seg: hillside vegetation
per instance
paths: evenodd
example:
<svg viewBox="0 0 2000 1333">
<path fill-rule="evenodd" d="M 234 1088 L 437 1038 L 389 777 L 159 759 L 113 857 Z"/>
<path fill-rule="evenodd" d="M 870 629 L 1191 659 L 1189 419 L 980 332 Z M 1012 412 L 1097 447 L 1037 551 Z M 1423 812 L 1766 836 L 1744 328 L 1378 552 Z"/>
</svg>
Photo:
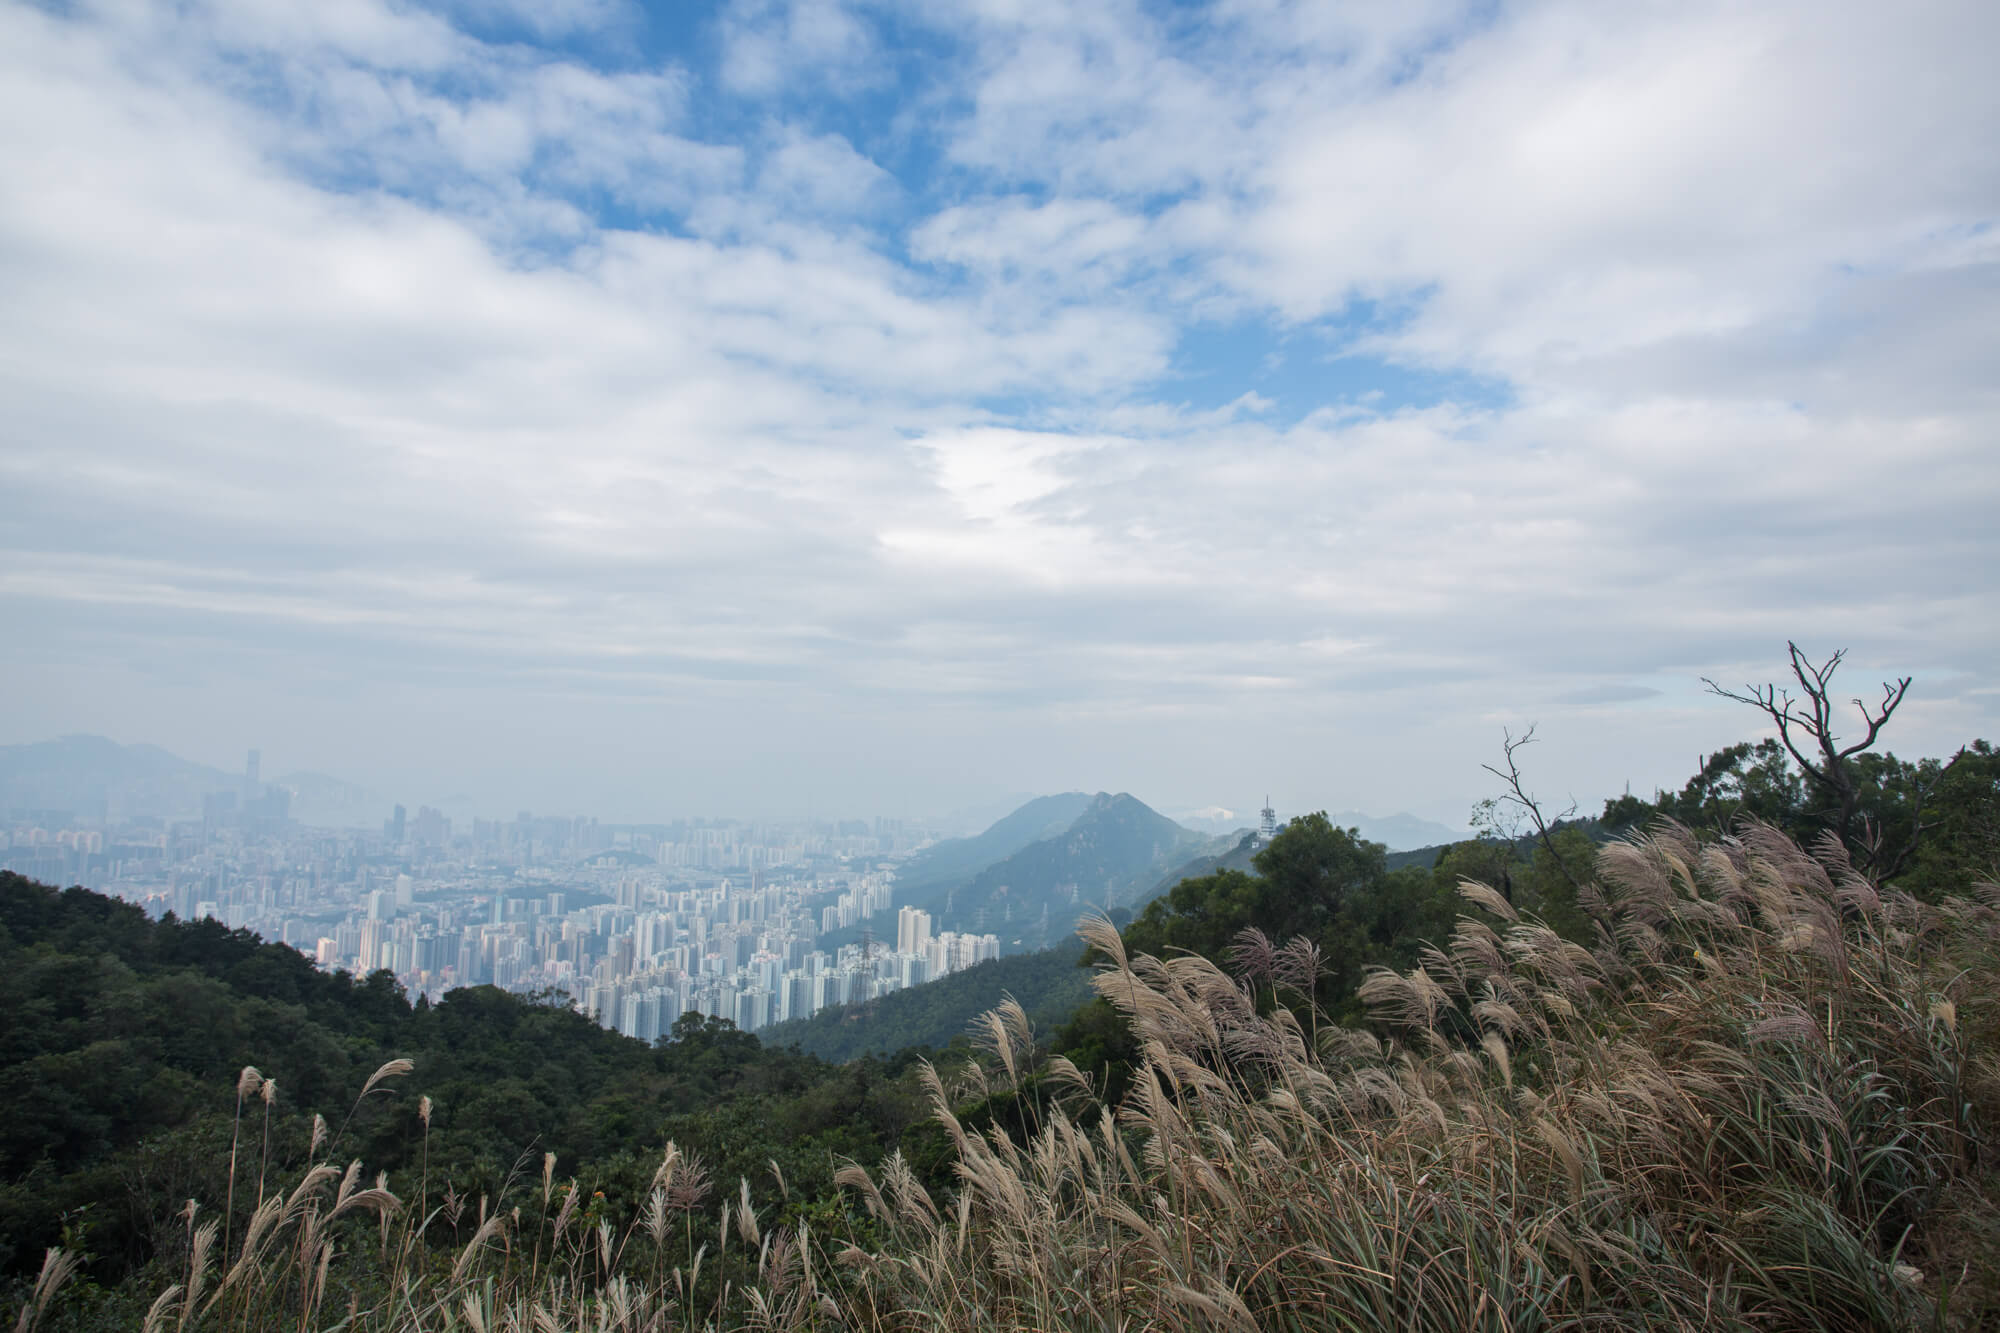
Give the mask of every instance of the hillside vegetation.
<svg viewBox="0 0 2000 1333">
<path fill-rule="evenodd" d="M 841 1067 L 769 1046 L 721 1021 L 688 1015 L 656 1049 L 607 1030 L 566 1006 L 482 987 L 452 991 L 439 1004 L 411 1004 L 386 972 L 362 979 L 320 972 L 298 951 L 210 921 L 149 921 L 139 908 L 76 888 L 61 892 L 0 871 L 0 1272 L 32 1266 L 52 1244 L 90 1255 L 88 1274 L 109 1286 L 186 1248 L 179 1216 L 189 1199 L 226 1200 L 241 1070 L 259 1070 L 248 1115 L 257 1125 L 259 1187 L 329 1151 L 400 1179 L 416 1170 L 450 1183 L 461 1200 L 499 1200 L 550 1151 L 611 1197 L 640 1198 L 659 1149 L 672 1138 L 719 1171 L 785 1171 L 801 1202 L 833 1197 L 834 1157 L 877 1160 L 925 1111 L 913 1073 L 870 1060 Z M 424 1101 L 392 1095 L 395 1083 L 369 1083 L 376 1071 L 401 1060 L 415 1066 Z M 315 1111 L 331 1126 L 326 1143 L 314 1143 Z"/>
<path fill-rule="evenodd" d="M 1317 948 L 1244 929 L 1231 947 L 1235 976 L 1200 955 L 1141 955 L 1103 921 L 1085 932 L 1105 964 L 1094 983 L 1138 1041 L 1129 1094 L 1113 1105 L 1070 1060 L 1039 1055 L 1018 1006 L 992 1015 L 984 1064 L 919 1071 L 937 1128 L 871 1169 L 839 1169 L 839 1205 L 800 1210 L 798 1184 L 780 1164 L 722 1174 L 670 1144 L 622 1188 L 593 1191 L 555 1157 L 483 1194 L 447 1191 L 449 1138 L 427 1098 L 412 1106 L 422 1154 L 369 1186 L 364 1169 L 318 1133 L 282 1171 L 263 1168 L 255 1073 L 230 1090 L 247 1110 L 241 1149 L 222 1141 L 207 1197 L 132 1281 L 158 1328 L 508 1329 L 1277 1327 L 1382 1329 L 1982 1327 L 1996 1316 L 1990 1131 L 2000 1107 L 2000 888 L 1926 904 L 1860 876 L 1835 841 L 1812 855 L 1764 824 L 1712 841 L 1669 825 L 1601 850 L 1578 902 L 1591 942 L 1568 938 L 1483 884 L 1467 883 L 1452 932 L 1408 969 L 1372 971 L 1360 988 L 1368 1025 L 1342 1026 L 1311 1000 L 1323 981 Z M 73 1252 L 57 1249 L 27 1299 L 26 1323 L 84 1328 L 123 1298 L 63 1280 Z M 390 1065 L 370 1079 L 368 1097 L 387 1098 L 407 1069 Z M 946 1172 L 919 1158 L 925 1141 L 941 1145 Z"/>
<path fill-rule="evenodd" d="M 943 840 L 912 855 L 898 871 L 899 887 L 909 893 L 925 893 L 962 884 L 981 871 L 1040 840 L 1059 835 L 1089 808 L 1093 798 L 1085 792 L 1071 792 L 1032 799 L 975 836 Z"/>
<path fill-rule="evenodd" d="M 870 1054 L 884 1056 L 907 1049 L 934 1050 L 962 1043 L 978 1018 L 1011 997 L 1044 1031 L 1064 1023 L 1092 996 L 1088 974 L 1077 966 L 1082 949 L 1075 940 L 1049 949 L 989 960 L 962 971 L 861 1004 L 826 1007 L 808 1018 L 776 1024 L 758 1032 L 763 1043 L 778 1048 L 797 1048 L 820 1059 L 842 1062 Z"/>
<path fill-rule="evenodd" d="M 1814 858 L 1765 825 L 1705 846 L 1678 826 L 1604 849 L 1584 902 L 1597 942 L 1588 948 L 1515 911 L 1496 890 L 1471 884 L 1453 936 L 1406 972 L 1376 971 L 1361 987 L 1376 1030 L 1342 1028 L 1311 1004 L 1260 1007 L 1259 992 L 1302 1000 L 1320 980 L 1316 950 L 1244 933 L 1234 979 L 1204 958 L 1128 955 L 1118 933 L 1099 925 L 1088 936 L 1109 963 L 1096 985 L 1135 1029 L 1143 1052 L 1124 1105 L 1104 1106 L 1085 1076 L 1057 1061 L 1049 1073 L 1071 1087 L 1021 1136 L 954 1135 L 965 1189 L 957 1215 L 934 1208 L 894 1166 L 860 1189 L 892 1236 L 857 1262 L 856 1304 L 876 1326 L 920 1316 L 948 1328 L 1178 1326 L 1419 1329 L 1626 1328 L 1903 1328 L 1939 1322 L 1976 1328 L 1992 1317 L 1994 1213 L 1981 1168 L 2000 1095 L 1994 1061 L 2000 888 L 1929 907 L 1857 875 L 1836 843 Z M 1014 1026 L 1000 1077 L 1014 1077 L 1025 1036 Z"/>
<path fill-rule="evenodd" d="M 129 904 L 0 877 L 0 1263 L 14 1284 L 18 1333 L 36 1329 L 444 1330 L 1089 1327 L 1974 1329 L 2000 1322 L 2000 1184 L 1993 1142 L 2000 1085 L 2000 754 L 1978 741 L 1943 762 L 1764 742 L 1721 751 L 1680 791 L 1609 802 L 1601 820 L 1546 819 L 1523 785 L 1509 738 L 1504 797 L 1481 809 L 1490 836 L 1399 859 L 1320 814 L 1293 820 L 1267 845 L 1222 847 L 1133 916 L 1085 922 L 1087 972 L 1048 954 L 896 997 L 894 1022 L 934 1051 L 834 1064 L 695 1016 L 648 1049 L 557 1005 L 481 987 L 412 1006 L 390 977 L 321 974 L 296 952 L 208 922 L 149 921 Z M 1141 859 L 1192 855 L 1129 798 L 1098 797 L 1052 838 L 1038 810 L 1005 831 L 1011 860 L 1080 864 L 1116 845 L 1133 891 Z M 1044 1023 L 1063 1012 L 1061 974 L 1096 991 L 1044 1044 L 1014 998 L 974 1022 L 980 1049 L 944 1036 L 1011 966 Z M 813 1036 L 829 1049 L 898 1039 L 834 1016 Z"/>
<path fill-rule="evenodd" d="M 956 917 L 974 922 L 974 928 L 1000 932 L 1003 942 L 1031 950 L 1070 937 L 1081 912 L 1130 904 L 1169 867 L 1214 841 L 1184 828 L 1127 794 L 1099 794 L 1061 834 L 1036 841 L 981 871 L 954 893 Z"/>
<path fill-rule="evenodd" d="M 914 906 L 931 914 L 933 929 L 997 934 L 1005 952 L 1033 952 L 1066 943 L 1083 911 L 1142 901 L 1164 872 L 1198 854 L 1224 847 L 1232 840 L 1207 838 L 1162 816 L 1128 794 L 1068 793 L 1032 800 L 975 837 L 949 840 L 916 853 L 897 870 L 895 907 Z M 871 925 L 883 935 L 892 931 L 893 915 L 883 913 Z M 861 934 L 858 927 L 828 938 L 843 943 Z"/>
</svg>

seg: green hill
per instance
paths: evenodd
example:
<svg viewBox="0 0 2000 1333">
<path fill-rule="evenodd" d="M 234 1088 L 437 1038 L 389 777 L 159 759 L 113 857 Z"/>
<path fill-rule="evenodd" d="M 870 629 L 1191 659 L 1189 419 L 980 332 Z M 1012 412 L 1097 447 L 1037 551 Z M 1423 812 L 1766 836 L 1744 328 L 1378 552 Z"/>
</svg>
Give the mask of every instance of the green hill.
<svg viewBox="0 0 2000 1333">
<path fill-rule="evenodd" d="M 1038 950 L 1070 937 L 1079 916 L 1089 910 L 1130 904 L 1158 879 L 1161 870 L 1209 841 L 1159 814 L 1129 795 L 1098 793 L 1072 823 L 1055 835 L 1031 842 L 1004 859 L 980 871 L 963 884 L 914 892 L 905 900 L 931 911 L 940 928 L 997 934 L 1008 951 Z"/>
<path fill-rule="evenodd" d="M 1071 792 L 1032 799 L 976 836 L 940 842 L 913 855 L 898 870 L 898 886 L 906 892 L 924 891 L 942 885 L 956 886 L 1033 843 L 1058 834 L 1075 822 L 1091 805 L 1093 797 L 1085 792 Z"/>
<path fill-rule="evenodd" d="M 1218 851 L 1206 851 L 1184 862 L 1159 879 L 1133 905 L 1138 908 L 1168 892 L 1183 880 L 1207 876 L 1224 869 L 1239 870 L 1250 874 L 1254 869 L 1254 858 L 1261 845 L 1258 835 L 1252 831 L 1244 831 L 1224 838 L 1227 845 Z"/>
<path fill-rule="evenodd" d="M 87 1233 L 93 1274 L 111 1281 L 185 1235 L 176 1215 L 189 1198 L 224 1199 L 238 1075 L 247 1065 L 274 1081 L 270 1170 L 289 1170 L 303 1158 L 314 1111 L 335 1129 L 329 1151 L 402 1179 L 421 1162 L 467 1197 L 500 1196 L 520 1165 L 554 1151 L 567 1173 L 583 1169 L 612 1193 L 642 1191 L 660 1147 L 670 1138 L 703 1157 L 722 1180 L 779 1165 L 800 1201 L 832 1196 L 836 1157 L 878 1159 L 923 1112 L 914 1081 L 889 1079 L 876 1061 L 837 1069 L 807 1055 L 772 1048 L 722 1022 L 688 1016 L 655 1048 L 608 1031 L 568 1008 L 480 986 L 412 1005 L 390 975 L 323 974 L 299 951 L 211 921 L 149 920 L 139 908 L 79 888 L 61 891 L 0 871 L 0 1276 L 33 1264 L 66 1232 Z M 393 1058 L 414 1061 L 406 1094 L 397 1078 L 360 1099 L 369 1077 Z M 418 1093 L 432 1103 L 427 1126 L 419 1120 Z"/>
<path fill-rule="evenodd" d="M 241 777 L 183 759 L 152 745 L 122 745 L 99 736 L 69 735 L 51 741 L 0 747 L 0 809 L 40 809 L 72 811 L 100 817 L 106 813 L 167 816 L 199 814 L 205 795 L 220 790 L 236 790 Z"/>
<path fill-rule="evenodd" d="M 841 1063 L 868 1054 L 886 1055 L 910 1048 L 938 1049 L 966 1036 L 973 1022 L 1011 995 L 1023 1006 L 1038 1032 L 1046 1034 L 1063 1025 L 1091 996 L 1090 973 L 1079 966 L 1081 943 L 1075 939 L 1053 948 L 991 960 L 926 984 L 859 1005 L 829 1007 L 808 1018 L 761 1029 L 759 1036 L 769 1046 L 783 1048 L 794 1046 L 818 1058 Z"/>
</svg>

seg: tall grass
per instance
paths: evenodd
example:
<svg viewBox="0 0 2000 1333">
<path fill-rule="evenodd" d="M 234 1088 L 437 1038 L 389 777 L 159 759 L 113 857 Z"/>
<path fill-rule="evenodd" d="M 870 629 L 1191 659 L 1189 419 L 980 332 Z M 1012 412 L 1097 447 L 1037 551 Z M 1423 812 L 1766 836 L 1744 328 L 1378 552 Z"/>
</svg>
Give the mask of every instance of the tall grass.
<svg viewBox="0 0 2000 1333">
<path fill-rule="evenodd" d="M 1377 1029 L 1353 1032 L 1287 1009 L 1259 1013 L 1253 995 L 1302 992 L 1298 952 L 1249 936 L 1236 956 L 1253 971 L 1234 979 L 1201 958 L 1127 957 L 1107 922 L 1086 925 L 1088 942 L 1110 961 L 1096 985 L 1130 1020 L 1145 1054 L 1125 1104 L 1113 1112 L 1059 1059 L 1050 1070 L 1072 1093 L 1025 1138 L 962 1131 L 940 1086 L 936 1111 L 956 1138 L 961 1189 L 955 1206 L 926 1200 L 898 1163 L 860 1190 L 893 1239 L 849 1260 L 865 1277 L 868 1325 L 970 1329 L 1180 1327 L 1490 1330 L 1600 1328 L 1898 1329 L 1947 1323 L 1960 1274 L 1918 1268 L 1947 1190 L 1974 1170 L 1995 1096 L 1991 1048 L 1975 1050 L 1963 1015 L 1977 1007 L 1990 1034 L 2000 889 L 1934 909 L 1869 884 L 1831 844 L 1812 857 L 1767 827 L 1730 842 L 1702 846 L 1679 827 L 1605 849 L 1588 906 L 1599 936 L 1589 949 L 1525 918 L 1487 886 L 1466 885 L 1467 916 L 1411 973 L 1375 972 L 1361 988 Z M 1026 1033 L 1009 1023 L 995 1037 L 1003 1077 L 1012 1076 Z"/>
<path fill-rule="evenodd" d="M 538 1180 L 511 1179 L 499 1199 L 432 1196 L 428 1169 L 431 1108 L 427 1096 L 418 1103 L 424 1141 L 413 1197 L 398 1196 L 383 1175 L 368 1183 L 360 1160 L 342 1164 L 332 1155 L 343 1135 L 315 1116 L 309 1160 L 290 1187 L 264 1192 L 262 1178 L 270 1134 L 259 1148 L 260 1185 L 256 1203 L 240 1227 L 231 1228 L 232 1206 L 214 1220 L 192 1199 L 183 1211 L 184 1242 L 161 1270 L 171 1270 L 143 1317 L 142 1333 L 192 1333 L 196 1330 L 310 1330 L 501 1333 L 702 1329 L 762 1320 L 801 1322 L 797 1284 L 816 1299 L 800 1259 L 803 1238 L 762 1235 L 747 1180 L 723 1210 L 721 1244 L 714 1255 L 675 1225 L 703 1206 L 712 1189 L 702 1164 L 669 1143 L 638 1215 L 619 1225 L 574 1182 L 558 1180 L 554 1155 L 543 1158 Z M 53 1295 L 75 1267 L 76 1256 L 54 1249 L 16 1324 L 25 1333 L 43 1321 Z M 378 1069 L 360 1093 L 363 1100 L 411 1071 L 410 1061 L 396 1059 Z M 238 1078 L 238 1105 L 276 1086 L 252 1068 Z M 237 1159 L 249 1146 L 232 1134 L 228 1200 L 236 1199 Z"/>
<path fill-rule="evenodd" d="M 1715 844 L 1668 826 L 1643 841 L 1606 847 L 1585 904 L 1598 936 L 1589 948 L 1523 917 L 1490 887 L 1465 884 L 1466 914 L 1415 970 L 1367 978 L 1370 1031 L 1342 1028 L 1306 1006 L 1318 961 L 1310 949 L 1245 934 L 1232 976 L 1202 958 L 1129 956 L 1107 921 L 1086 922 L 1085 938 L 1107 960 L 1094 984 L 1129 1019 L 1143 1053 L 1123 1103 L 1107 1106 L 1081 1070 L 1037 1053 L 1020 1006 L 1005 1004 L 981 1025 L 991 1059 L 958 1087 L 926 1066 L 934 1112 L 955 1146 L 956 1189 L 935 1197 L 898 1154 L 872 1173 L 850 1164 L 836 1178 L 871 1224 L 830 1236 L 765 1224 L 747 1182 L 716 1192 L 701 1164 L 669 1144 L 636 1215 L 620 1220 L 558 1176 L 554 1158 L 492 1200 L 431 1193 L 427 1139 L 411 1198 L 337 1160 L 322 1121 L 292 1186 L 265 1191 L 265 1146 L 248 1220 L 234 1226 L 236 1147 L 221 1228 L 190 1202 L 180 1263 L 145 1317 L 147 1333 L 209 1329 L 509 1333 L 716 1328 L 1541 1330 L 1562 1328 L 1815 1329 L 1978 1327 L 1995 1316 L 1992 1260 L 1975 1243 L 2000 1234 L 1986 1137 L 2000 1098 L 1994 1053 L 2000 888 L 1932 908 L 1869 884 L 1831 843 L 1811 855 L 1762 826 Z M 955 1108 L 994 1090 L 1020 1092 L 1027 1128 L 968 1129 Z M 72 1259 L 56 1251 L 20 1315 L 21 1333 L 42 1321 Z M 695 1215 L 718 1208 L 715 1252 L 696 1242 Z M 408 1071 L 399 1061 L 370 1079 L 364 1098 Z M 273 1086 L 246 1070 L 241 1102 Z"/>
</svg>

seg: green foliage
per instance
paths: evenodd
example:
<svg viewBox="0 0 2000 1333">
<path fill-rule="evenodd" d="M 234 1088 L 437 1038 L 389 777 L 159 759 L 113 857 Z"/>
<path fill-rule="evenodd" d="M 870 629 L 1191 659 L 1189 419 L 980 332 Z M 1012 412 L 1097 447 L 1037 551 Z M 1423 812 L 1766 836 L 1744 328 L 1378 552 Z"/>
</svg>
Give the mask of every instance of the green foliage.
<svg viewBox="0 0 2000 1333">
<path fill-rule="evenodd" d="M 1978 882 L 2000 882 L 2000 752 L 1983 739 L 1964 747 L 1934 779 L 1922 817 L 1926 826 L 1909 868 L 1899 877 L 1900 886 L 1932 902 L 1949 893 L 1962 893 Z"/>
<path fill-rule="evenodd" d="M 1876 876 L 1932 901 L 2000 876 L 2000 754 L 1985 740 L 1975 740 L 1950 759 L 1903 760 L 1888 752 L 1862 752 L 1844 762 L 1853 797 L 1849 843 L 1853 858 Z M 1659 792 L 1650 802 L 1628 794 L 1606 802 L 1602 824 L 1613 833 L 1637 833 L 1663 817 L 1711 837 L 1733 832 L 1748 819 L 1770 824 L 1806 846 L 1837 835 L 1843 808 L 1841 796 L 1806 779 L 1778 740 L 1739 743 L 1710 756 L 1679 792 Z"/>
<path fill-rule="evenodd" d="M 1412 867 L 1390 872 L 1384 848 L 1332 823 L 1323 812 L 1292 820 L 1254 857 L 1255 874 L 1228 868 L 1203 877 L 1184 880 L 1145 908 L 1123 933 L 1126 950 L 1163 956 L 1190 952 L 1220 964 L 1228 961 L 1249 930 L 1271 941 L 1307 940 L 1317 948 L 1321 962 L 1316 1000 L 1335 1008 L 1350 997 L 1368 965 L 1407 962 L 1423 942 L 1449 934 L 1455 880 L 1442 884 L 1435 873 Z"/>
<path fill-rule="evenodd" d="M 807 1018 L 764 1028 L 761 1039 L 773 1047 L 793 1047 L 825 1060 L 843 1062 L 867 1054 L 883 1055 L 906 1050 L 940 1050 L 962 1040 L 972 1023 L 1011 994 L 1039 1027 L 1059 1025 L 1091 997 L 1088 982 L 1076 965 L 1081 947 L 1073 941 L 1055 948 L 990 960 L 946 977 L 862 1004 L 829 1007 Z"/>
<path fill-rule="evenodd" d="M 499 1197 L 524 1163 L 552 1150 L 565 1160 L 609 1164 L 657 1150 L 671 1135 L 711 1161 L 763 1165 L 776 1158 L 808 1189 L 829 1192 L 835 1154 L 871 1162 L 888 1150 L 919 1113 L 913 1072 L 874 1065 L 841 1069 L 796 1051 L 771 1048 L 720 1020 L 687 1015 L 655 1050 L 604 1029 L 560 1003 L 539 1002 L 483 986 L 413 1007 L 387 972 L 362 978 L 318 972 L 299 952 L 211 922 L 149 921 L 138 908 L 78 889 L 59 892 L 8 873 L 0 882 L 0 1124 L 0 1273 L 21 1270 L 62 1237 L 65 1219 L 89 1215 L 91 1273 L 109 1281 L 182 1241 L 177 1215 L 188 1199 L 222 1196 L 238 1071 L 252 1066 L 274 1080 L 273 1167 L 297 1166 L 310 1134 L 304 1107 L 329 1108 L 337 1149 L 397 1175 L 425 1166 L 469 1196 Z M 369 1075 L 396 1057 L 413 1058 L 433 1107 L 429 1136 L 414 1103 L 380 1094 L 356 1102 Z"/>
<path fill-rule="evenodd" d="M 1662 793 L 1651 803 L 1626 795 L 1606 803 L 1604 823 L 1611 832 L 1642 831 L 1647 821 L 1664 816 L 1702 833 L 1726 833 L 1745 817 L 1788 828 L 1796 826 L 1808 811 L 1807 787 L 1778 740 L 1737 743 L 1704 758 L 1699 772 L 1688 781 L 1679 793 Z"/>
<path fill-rule="evenodd" d="M 842 1309 L 867 1328 L 1266 1327 L 1423 1330 L 1562 1328 L 1844 1329 L 1993 1326 L 1993 1260 L 1967 1254 L 1960 1237 L 1995 1234 L 1986 1141 L 2000 1098 L 1987 1066 L 1999 1029 L 2000 909 L 1959 899 L 1935 909 L 1869 885 L 1834 847 L 1817 861 L 1766 827 L 1743 841 L 1703 846 L 1681 828 L 1602 850 L 1583 900 L 1597 946 L 1586 950 L 1481 888 L 1449 941 L 1410 970 L 1373 972 L 1364 988 L 1373 1031 L 1333 1027 L 1330 1014 L 1259 1009 L 1239 982 L 1266 983 L 1287 960 L 1255 957 L 1240 980 L 1201 958 L 1130 955 L 1103 929 L 1092 936 L 1111 966 L 1099 987 L 1141 1041 L 1130 1091 L 1116 1109 L 1085 1087 L 1001 1133 L 940 1112 L 958 1156 L 959 1208 L 926 1208 L 891 1168 L 858 1187 L 888 1233 L 873 1253 L 848 1259 L 862 1281 Z"/>
</svg>

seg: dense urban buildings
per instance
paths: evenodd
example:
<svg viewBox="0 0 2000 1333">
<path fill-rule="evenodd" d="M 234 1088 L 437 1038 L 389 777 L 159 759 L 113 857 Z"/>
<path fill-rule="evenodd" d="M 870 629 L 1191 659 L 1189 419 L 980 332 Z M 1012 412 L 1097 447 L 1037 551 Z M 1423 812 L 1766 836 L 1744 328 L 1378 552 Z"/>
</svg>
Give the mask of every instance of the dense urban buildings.
<svg viewBox="0 0 2000 1333">
<path fill-rule="evenodd" d="M 1000 954 L 997 935 L 933 931 L 929 914 L 905 907 L 893 941 L 874 938 L 868 923 L 892 907 L 895 861 L 931 838 L 931 831 L 909 820 L 767 823 L 694 819 L 650 825 L 607 825 L 588 817 L 535 816 L 456 823 L 437 808 L 396 809 L 379 830 L 312 828 L 289 818 L 287 789 L 261 783 L 253 751 L 239 787 L 207 796 L 198 819 L 120 818 L 97 812 L 9 809 L 0 825 L 0 866 L 45 882 L 90 887 L 184 919 L 208 918 L 298 947 L 327 969 L 391 972 L 414 997 L 480 983 L 560 998 L 630 1036 L 653 1041 L 689 1012 L 725 1017 L 748 1031 L 922 983 Z"/>
</svg>

